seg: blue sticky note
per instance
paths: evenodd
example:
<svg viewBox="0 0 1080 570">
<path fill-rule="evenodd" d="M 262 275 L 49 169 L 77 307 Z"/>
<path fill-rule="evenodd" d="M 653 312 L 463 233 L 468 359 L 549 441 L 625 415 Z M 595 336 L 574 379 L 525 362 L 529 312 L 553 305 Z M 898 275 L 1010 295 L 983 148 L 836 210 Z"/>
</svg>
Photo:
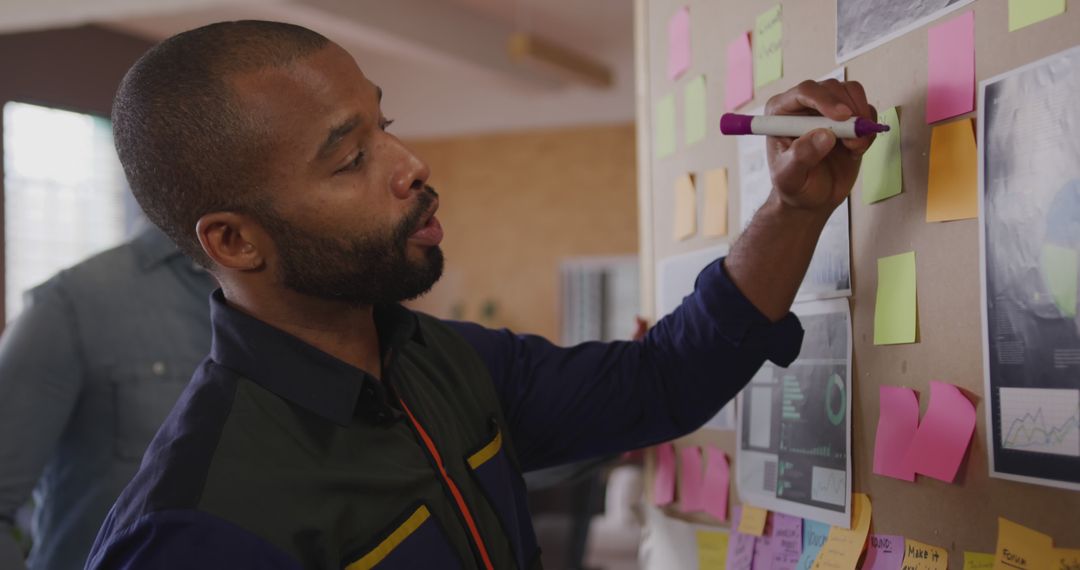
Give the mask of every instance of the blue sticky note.
<svg viewBox="0 0 1080 570">
<path fill-rule="evenodd" d="M 830 525 L 808 519 L 804 519 L 803 524 L 803 550 L 795 570 L 810 570 L 813 566 L 819 552 L 827 539 L 830 529 Z"/>
</svg>

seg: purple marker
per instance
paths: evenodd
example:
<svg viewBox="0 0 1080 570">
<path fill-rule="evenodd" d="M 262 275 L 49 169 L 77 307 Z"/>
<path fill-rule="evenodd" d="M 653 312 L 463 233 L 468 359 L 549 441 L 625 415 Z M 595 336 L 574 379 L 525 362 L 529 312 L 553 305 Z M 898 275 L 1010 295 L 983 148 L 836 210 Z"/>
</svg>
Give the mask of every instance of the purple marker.
<svg viewBox="0 0 1080 570">
<path fill-rule="evenodd" d="M 730 113 L 726 113 L 721 116 L 720 129 L 724 135 L 758 135 L 792 137 L 800 137 L 816 129 L 829 129 L 839 138 L 856 138 L 869 136 L 890 130 L 889 126 L 863 118 L 852 118 L 845 121 L 835 121 L 819 116 L 777 115 L 753 116 Z"/>
</svg>

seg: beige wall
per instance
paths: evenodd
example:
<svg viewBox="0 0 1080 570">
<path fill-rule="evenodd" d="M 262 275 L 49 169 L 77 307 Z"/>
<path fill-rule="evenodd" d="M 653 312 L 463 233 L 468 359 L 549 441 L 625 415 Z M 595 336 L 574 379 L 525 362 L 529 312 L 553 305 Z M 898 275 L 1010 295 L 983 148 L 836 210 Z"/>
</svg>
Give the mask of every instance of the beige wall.
<svg viewBox="0 0 1080 570">
<path fill-rule="evenodd" d="M 443 247 L 447 261 L 445 276 L 428 295 L 412 304 L 415 308 L 442 317 L 456 317 L 523 332 L 540 334 L 557 341 L 559 328 L 559 260 L 568 256 L 632 254 L 637 250 L 637 222 L 634 127 L 629 124 L 619 125 L 414 141 L 408 144 L 432 169 L 431 183 L 441 194 L 440 220 L 446 231 Z M 481 307 L 490 300 L 497 306 L 493 319 L 484 319 Z"/>
</svg>

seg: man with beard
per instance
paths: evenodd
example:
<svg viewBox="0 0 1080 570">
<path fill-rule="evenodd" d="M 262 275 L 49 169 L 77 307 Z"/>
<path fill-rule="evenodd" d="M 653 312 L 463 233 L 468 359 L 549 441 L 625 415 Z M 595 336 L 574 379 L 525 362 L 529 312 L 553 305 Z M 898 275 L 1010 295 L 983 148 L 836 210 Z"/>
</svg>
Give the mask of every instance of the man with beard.
<svg viewBox="0 0 1080 570">
<path fill-rule="evenodd" d="M 869 140 L 839 142 L 826 131 L 769 142 L 775 191 L 727 257 L 705 268 L 683 305 L 638 341 L 559 348 L 544 339 L 434 319 L 397 305 L 428 290 L 443 270 L 437 193 L 427 185 L 427 166 L 385 130 L 389 122 L 380 112 L 381 90 L 368 80 L 345 50 L 312 31 L 286 24 L 247 21 L 215 24 L 180 34 L 153 48 L 131 68 L 118 91 L 113 114 L 117 146 L 133 191 L 149 218 L 213 273 L 222 287 L 212 297 L 213 348 L 145 455 L 140 471 L 114 506 L 96 541 L 88 568 L 527 568 L 540 566 L 520 472 L 666 441 L 698 428 L 747 383 L 766 358 L 784 366 L 797 356 L 803 331 L 789 309 L 824 223 L 850 191 Z M 804 83 L 770 101 L 770 113 L 876 117 L 858 83 Z"/>
</svg>

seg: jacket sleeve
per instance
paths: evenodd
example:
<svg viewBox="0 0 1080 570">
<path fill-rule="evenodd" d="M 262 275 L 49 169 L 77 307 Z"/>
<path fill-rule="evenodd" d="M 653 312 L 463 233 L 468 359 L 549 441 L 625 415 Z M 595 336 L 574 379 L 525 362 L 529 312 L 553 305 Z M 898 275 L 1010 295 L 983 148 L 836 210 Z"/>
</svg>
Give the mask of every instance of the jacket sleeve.
<svg viewBox="0 0 1080 570">
<path fill-rule="evenodd" d="M 174 570 L 227 568 L 231 570 L 301 570 L 300 564 L 292 557 L 258 536 L 229 522 L 204 512 L 193 510 L 165 510 L 144 515 L 129 526 L 113 533 L 113 512 L 107 518 L 86 563 L 85 570 Z"/>
<path fill-rule="evenodd" d="M 695 289 L 673 313 L 663 318 L 639 342 L 585 343 L 564 349 L 540 337 L 492 330 L 470 323 L 451 323 L 475 349 L 489 369 L 499 395 L 522 468 L 528 470 L 639 448 L 678 437 L 699 428 L 746 385 L 766 359 L 785 367 L 797 357 L 804 331 L 793 313 L 772 324 L 742 294 L 727 275 L 721 258 L 704 269 L 696 280 Z"/>
<path fill-rule="evenodd" d="M 0 441 L 0 568 L 25 568 L 20 552 L 14 541 L 12 530 L 14 514 L 29 499 L 31 492 L 65 427 L 81 391 L 83 380 L 83 366 L 70 306 L 59 282 L 53 280 L 34 290 L 30 296 L 30 304 L 7 329 L 0 340 L 0 434 L 6 434 Z"/>
</svg>

